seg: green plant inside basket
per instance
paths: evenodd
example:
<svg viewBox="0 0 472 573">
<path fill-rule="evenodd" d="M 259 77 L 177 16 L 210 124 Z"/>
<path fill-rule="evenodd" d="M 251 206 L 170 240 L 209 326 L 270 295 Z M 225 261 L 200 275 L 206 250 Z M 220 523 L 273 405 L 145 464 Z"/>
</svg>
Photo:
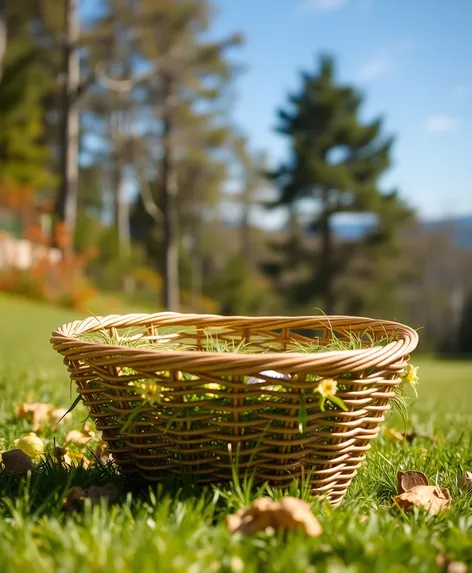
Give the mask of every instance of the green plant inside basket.
<svg viewBox="0 0 472 573">
<path fill-rule="evenodd" d="M 135 327 L 123 330 L 122 334 L 115 330 L 104 330 L 78 335 L 79 339 L 93 343 L 124 346 L 149 350 L 172 351 L 192 350 L 197 352 L 242 353 L 282 351 L 278 348 L 268 348 L 261 350 L 254 346 L 254 339 L 249 343 L 242 341 L 223 339 L 205 330 L 198 348 L 185 339 L 185 331 L 178 333 L 174 331 L 160 332 L 159 336 L 150 336 L 144 329 Z M 298 411 L 298 430 L 303 434 L 307 421 L 307 398 L 313 405 L 313 396 L 317 397 L 321 411 L 331 411 L 348 410 L 339 394 L 343 393 L 353 376 L 348 373 L 334 379 L 324 379 L 314 374 L 307 374 L 302 381 L 313 383 L 313 389 L 301 389 Z M 354 333 L 346 333 L 344 339 L 338 338 L 333 332 L 327 342 L 315 338 L 309 341 L 290 340 L 282 352 L 315 353 L 335 351 L 356 350 L 377 346 L 384 346 L 397 340 L 396 336 L 387 336 L 375 339 L 367 330 L 364 334 Z M 125 435 L 133 431 L 134 426 L 141 418 L 142 413 L 152 407 L 166 409 L 166 388 L 154 379 L 143 379 L 128 382 L 130 395 L 135 405 L 124 421 L 120 433 Z M 221 383 L 209 383 L 205 385 L 207 393 L 192 394 L 191 387 L 183 399 L 186 403 L 195 402 L 195 408 L 186 408 L 185 413 L 187 430 L 192 429 L 193 420 L 197 420 L 201 410 L 199 406 L 202 400 L 207 400 L 214 404 L 215 411 L 228 400 L 224 395 L 224 376 Z M 258 397 L 250 400 L 264 401 L 270 396 L 273 407 L 273 414 L 277 414 L 277 400 L 283 406 L 285 390 L 283 380 L 278 385 L 276 380 L 271 380 L 269 386 L 262 373 L 261 378 L 245 377 L 247 383 L 255 383 L 257 379 L 262 385 Z M 395 397 L 391 400 L 393 408 L 406 420 L 407 415 L 406 394 L 405 387 L 408 382 L 414 387 L 417 382 L 417 369 L 409 364 L 402 376 L 403 383 L 395 387 Z M 198 378 L 186 372 L 180 372 L 180 380 L 192 382 Z M 121 368 L 122 375 L 131 375 L 135 372 L 130 368 Z M 163 378 L 169 377 L 169 372 L 155 373 Z M 80 395 L 70 409 L 73 409 L 80 400 Z M 168 425 L 173 424 L 170 418 Z"/>
</svg>

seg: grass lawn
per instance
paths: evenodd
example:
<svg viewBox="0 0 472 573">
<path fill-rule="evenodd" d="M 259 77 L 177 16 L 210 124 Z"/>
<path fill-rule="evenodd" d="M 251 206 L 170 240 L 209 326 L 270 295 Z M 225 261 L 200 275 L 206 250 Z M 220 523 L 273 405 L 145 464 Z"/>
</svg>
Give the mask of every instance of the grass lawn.
<svg viewBox="0 0 472 573">
<path fill-rule="evenodd" d="M 236 485 L 218 490 L 197 491 L 159 488 L 135 494 L 126 492 L 119 474 L 108 468 L 65 470 L 60 465 L 44 464 L 31 478 L 14 478 L 0 471 L 0 572 L 113 572 L 117 571 L 161 572 L 227 572 L 370 571 L 421 572 L 446 571 L 448 565 L 438 565 L 438 556 L 472 565 L 472 494 L 457 487 L 457 478 L 467 470 L 472 471 L 472 362 L 444 361 L 416 358 L 412 363 L 420 366 L 419 398 L 410 408 L 409 427 L 422 435 L 411 442 L 391 440 L 385 432 L 379 437 L 341 507 L 333 509 L 310 499 L 313 510 L 324 530 L 321 537 L 309 538 L 302 534 L 274 535 L 262 533 L 249 537 L 231 536 L 226 529 L 224 516 L 251 502 L 258 493 Z M 0 331 L 0 452 L 14 448 L 14 440 L 31 431 L 31 423 L 15 416 L 15 406 L 25 402 L 45 402 L 67 408 L 75 397 L 62 362 L 49 346 L 49 336 L 55 326 L 78 317 L 77 313 L 60 310 L 0 294 L 0 315 L 3 327 Z M 396 471 L 404 469 L 421 470 L 434 483 L 449 488 L 452 498 L 452 508 L 432 518 L 419 509 L 405 515 L 393 505 L 392 498 L 396 493 Z M 103 504 L 68 517 L 62 510 L 63 495 L 73 485 L 104 484 L 111 481 L 118 487 L 118 503 L 108 508 Z M 53 433 L 49 427 L 39 432 L 48 449 L 62 443 L 69 430 L 82 429 L 85 411 L 77 408 Z M 402 420 L 392 416 L 388 424 L 399 430 L 404 430 Z M 277 498 L 280 492 L 265 492 Z"/>
</svg>

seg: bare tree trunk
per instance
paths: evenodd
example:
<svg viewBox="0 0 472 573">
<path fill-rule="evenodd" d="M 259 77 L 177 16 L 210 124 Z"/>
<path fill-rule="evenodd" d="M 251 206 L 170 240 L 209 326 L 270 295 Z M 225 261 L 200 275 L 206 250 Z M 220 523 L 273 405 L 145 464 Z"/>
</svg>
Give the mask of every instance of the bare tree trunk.
<svg viewBox="0 0 472 573">
<path fill-rule="evenodd" d="M 122 90 L 117 92 L 117 109 L 111 114 L 112 132 L 112 142 L 114 150 L 114 164 L 113 168 L 115 173 L 114 183 L 115 187 L 113 191 L 114 197 L 115 216 L 114 221 L 118 237 L 119 254 L 121 261 L 129 257 L 130 251 L 129 208 L 125 196 L 125 171 L 127 159 L 126 154 L 126 144 L 130 131 L 129 90 Z M 128 6 L 129 2 L 115 2 L 114 22 L 114 34 L 112 51 L 116 52 L 117 61 L 122 82 L 130 81 L 132 73 L 129 58 L 127 43 L 128 36 L 126 26 L 120 18 L 120 14 L 123 8 L 133 8 L 133 3 Z"/>
<path fill-rule="evenodd" d="M 329 207 L 327 197 L 328 193 L 324 192 L 323 211 L 321 221 L 321 261 L 322 277 L 324 306 L 323 311 L 329 315 L 334 313 L 335 302 L 334 283 L 333 254 L 333 240 Z"/>
<path fill-rule="evenodd" d="M 163 304 L 166 309 L 172 311 L 178 311 L 180 306 L 179 287 L 179 248 L 178 223 L 176 199 L 178 188 L 174 162 L 172 138 L 173 130 L 173 87 L 171 79 L 167 75 L 163 82 L 163 123 L 162 146 L 163 150 L 162 163 L 162 208 L 164 219 L 163 229 L 164 233 L 164 245 L 163 268 L 164 279 Z"/>
<path fill-rule="evenodd" d="M 129 205 L 126 200 L 125 173 L 126 162 L 125 151 L 125 140 L 129 135 L 129 123 L 126 119 L 130 120 L 129 113 L 121 108 L 111 114 L 109 123 L 110 137 L 112 143 L 111 166 L 111 180 L 113 199 L 113 222 L 117 237 L 118 243 L 118 254 L 120 261 L 125 261 L 129 258 L 131 251 L 130 222 L 129 219 Z M 132 293 L 135 287 L 133 277 L 125 272 L 122 278 L 122 287 L 126 293 Z"/>
<path fill-rule="evenodd" d="M 129 208 L 125 197 L 125 187 L 124 168 L 120 154 L 116 153 L 113 168 L 114 175 L 113 179 L 114 183 L 114 220 L 117 231 L 118 238 L 119 254 L 120 258 L 124 260 L 130 255 L 130 250 Z"/>
<path fill-rule="evenodd" d="M 252 247 L 252 231 L 250 221 L 251 211 L 253 198 L 252 193 L 253 190 L 249 172 L 246 169 L 246 176 L 245 187 L 243 191 L 242 214 L 240 231 L 241 229 L 241 246 L 242 254 L 246 261 L 247 267 L 252 271 L 254 267 L 254 255 Z"/>
<path fill-rule="evenodd" d="M 0 81 L 3 73 L 3 64 L 6 53 L 7 45 L 7 32 L 6 13 L 5 15 L 7 4 L 6 4 L 7 0 L 0 0 Z"/>
<path fill-rule="evenodd" d="M 201 310 L 201 301 L 203 286 L 202 252 L 202 231 L 203 224 L 200 210 L 194 214 L 192 251 L 191 272 L 191 284 L 192 306 L 193 310 L 197 311 Z"/>
<path fill-rule="evenodd" d="M 114 126 L 112 119 L 111 134 L 114 150 L 112 155 L 113 159 L 112 171 L 114 211 L 114 222 L 118 237 L 119 255 L 121 259 L 126 259 L 130 253 L 129 207 L 125 195 L 125 171 L 126 159 L 124 155 L 124 147 L 125 139 L 129 134 L 127 118 L 127 113 L 120 109 L 113 114 L 115 119 Z"/>
<path fill-rule="evenodd" d="M 70 236 L 71 243 L 69 248 L 73 249 L 73 243 L 77 217 L 78 184 L 79 126 L 79 108 L 77 103 L 80 81 L 79 55 L 77 46 L 79 31 L 78 0 L 65 0 L 65 39 L 63 51 L 63 70 L 62 99 L 61 152 L 61 183 L 56 206 L 56 212 L 59 220 L 65 223 Z"/>
</svg>

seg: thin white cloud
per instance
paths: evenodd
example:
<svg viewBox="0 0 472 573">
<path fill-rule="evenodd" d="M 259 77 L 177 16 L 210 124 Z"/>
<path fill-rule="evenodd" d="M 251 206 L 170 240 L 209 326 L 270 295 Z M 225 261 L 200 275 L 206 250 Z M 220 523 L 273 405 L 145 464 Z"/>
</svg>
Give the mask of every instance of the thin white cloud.
<svg viewBox="0 0 472 573">
<path fill-rule="evenodd" d="M 424 122 L 424 127 L 428 132 L 433 133 L 441 133 L 453 131 L 457 128 L 457 120 L 455 117 L 445 114 L 434 114 L 427 117 Z"/>
<path fill-rule="evenodd" d="M 383 76 L 387 75 L 395 71 L 397 67 L 397 62 L 406 54 L 412 50 L 414 43 L 411 38 L 403 38 L 392 45 L 382 50 L 381 52 L 377 51 L 376 55 L 364 62 L 358 69 L 355 75 L 357 81 L 366 81 Z"/>
<path fill-rule="evenodd" d="M 393 63 L 391 59 L 387 57 L 378 57 L 370 60 L 364 63 L 359 69 L 357 75 L 360 81 L 364 81 L 379 77 L 387 74 L 391 72 L 393 68 Z"/>
<path fill-rule="evenodd" d="M 304 0 L 303 6 L 305 9 L 322 12 L 326 12 L 336 10 L 341 8 L 347 5 L 351 0 Z"/>
</svg>

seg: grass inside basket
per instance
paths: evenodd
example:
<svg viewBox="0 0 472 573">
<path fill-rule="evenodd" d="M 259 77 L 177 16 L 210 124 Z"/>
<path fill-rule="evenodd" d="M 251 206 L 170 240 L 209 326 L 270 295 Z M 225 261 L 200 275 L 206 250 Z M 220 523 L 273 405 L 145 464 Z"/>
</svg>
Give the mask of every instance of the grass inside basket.
<svg viewBox="0 0 472 573">
<path fill-rule="evenodd" d="M 124 329 L 105 329 L 76 336 L 81 340 L 97 344 L 121 346 L 159 351 L 186 351 L 239 354 L 277 352 L 316 353 L 336 351 L 355 350 L 377 346 L 385 346 L 397 340 L 395 335 L 387 335 L 377 338 L 368 330 L 362 333 L 344 332 L 342 337 L 331 331 L 328 339 L 319 337 L 310 338 L 301 334 L 295 334 L 282 350 L 279 346 L 262 346 L 256 335 L 248 342 L 204 330 L 197 346 L 193 337 L 185 337 L 189 329 L 178 331 L 171 329 L 149 333 L 149 329 L 142 327 L 131 327 Z M 132 434 L 135 428 L 149 420 L 149 410 L 160 409 L 162 418 L 167 418 L 166 427 L 170 427 L 179 415 L 179 411 L 172 407 L 172 414 L 166 412 L 166 393 L 171 389 L 159 381 L 159 377 L 165 379 L 169 377 L 169 371 L 156 372 L 156 378 L 141 378 L 132 368 L 122 367 L 120 373 L 129 378 L 136 378 L 128 382 L 130 404 L 133 405 L 120 430 L 121 435 Z M 332 411 L 347 410 L 341 395 L 346 391 L 353 376 L 348 373 L 334 379 L 324 379 L 314 373 L 304 376 L 303 383 L 310 383 L 311 387 L 302 389 L 299 393 L 299 402 L 297 406 L 298 430 L 302 435 L 307 425 L 307 398 L 313 404 L 313 395 L 318 399 L 320 411 Z M 216 411 L 230 405 L 223 377 L 217 382 L 207 382 L 203 395 L 197 376 L 183 371 L 178 373 L 178 382 L 189 382 L 181 401 L 187 406 L 180 413 L 186 420 L 185 424 L 188 430 L 197 428 L 202 412 L 202 403 L 205 403 L 204 413 L 210 407 Z M 271 399 L 270 412 L 275 416 L 283 414 L 287 406 L 284 394 L 291 384 L 297 384 L 297 376 L 289 377 L 273 371 L 264 371 L 256 376 L 244 376 L 244 382 L 248 384 L 259 384 L 260 390 L 257 395 L 246 398 L 245 403 L 248 407 L 247 420 L 251 418 L 250 408 L 255 403 Z M 405 383 L 395 386 L 395 397 L 391 399 L 392 406 L 406 421 L 407 413 Z M 403 374 L 402 381 L 416 381 L 416 369 L 410 366 Z M 199 388 L 199 392 L 192 392 L 192 382 Z M 80 401 L 80 395 L 73 406 Z M 195 407 L 188 407 L 193 402 Z"/>
</svg>

